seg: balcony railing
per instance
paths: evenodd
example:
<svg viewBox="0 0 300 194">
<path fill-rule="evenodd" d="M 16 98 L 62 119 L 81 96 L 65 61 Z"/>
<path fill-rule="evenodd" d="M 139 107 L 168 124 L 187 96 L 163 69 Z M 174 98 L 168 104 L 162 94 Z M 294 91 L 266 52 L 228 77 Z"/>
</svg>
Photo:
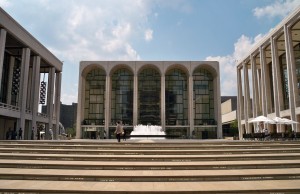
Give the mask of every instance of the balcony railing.
<svg viewBox="0 0 300 194">
<path fill-rule="evenodd" d="M 48 115 L 43 113 L 37 113 L 38 116 L 46 118 L 48 117 Z"/>
<path fill-rule="evenodd" d="M 0 103 L 0 108 L 1 108 L 14 111 L 20 111 L 19 107 L 7 104 L 3 103 Z"/>
</svg>

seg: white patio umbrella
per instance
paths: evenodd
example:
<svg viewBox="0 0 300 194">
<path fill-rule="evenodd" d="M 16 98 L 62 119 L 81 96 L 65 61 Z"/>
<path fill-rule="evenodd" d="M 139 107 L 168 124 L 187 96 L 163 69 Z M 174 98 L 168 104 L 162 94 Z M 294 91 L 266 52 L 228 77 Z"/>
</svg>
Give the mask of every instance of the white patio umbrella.
<svg viewBox="0 0 300 194">
<path fill-rule="evenodd" d="M 298 122 L 285 118 L 275 117 L 274 119 L 273 117 L 273 121 L 276 122 L 273 124 L 293 124 L 298 123 Z"/>
<path fill-rule="evenodd" d="M 291 124 L 298 123 L 298 122 L 290 120 L 286 118 L 275 117 L 274 119 L 273 117 L 273 119 L 275 123 L 273 124 L 282 124 L 286 125 Z M 282 129 L 280 130 L 279 129 L 281 128 L 278 129 L 276 130 L 279 130 L 280 131 L 279 132 L 283 132 Z"/>
<path fill-rule="evenodd" d="M 285 124 L 286 121 L 282 118 L 278 117 L 274 117 L 276 118 L 273 118 L 273 120 L 275 123 L 273 124 Z"/>
<path fill-rule="evenodd" d="M 261 122 L 273 124 L 275 123 L 273 120 L 267 117 L 263 116 L 259 116 L 255 118 L 248 121 L 248 123 L 257 123 Z"/>
<path fill-rule="evenodd" d="M 282 118 L 282 119 L 285 125 L 286 124 L 295 124 L 299 122 L 297 122 L 286 118 Z"/>
</svg>

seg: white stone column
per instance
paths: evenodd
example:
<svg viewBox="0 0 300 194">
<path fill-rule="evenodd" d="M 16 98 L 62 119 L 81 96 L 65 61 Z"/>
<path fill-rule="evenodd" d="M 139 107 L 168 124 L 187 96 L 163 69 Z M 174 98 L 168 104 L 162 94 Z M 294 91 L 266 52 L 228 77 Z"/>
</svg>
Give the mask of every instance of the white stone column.
<svg viewBox="0 0 300 194">
<path fill-rule="evenodd" d="M 242 139 L 243 137 L 243 133 L 242 126 L 241 122 L 243 118 L 242 116 L 243 110 L 243 104 L 242 87 L 241 71 L 238 66 L 237 69 L 237 81 L 238 91 L 237 108 L 238 122 L 239 128 L 238 126 L 239 130 L 239 139 Z"/>
<path fill-rule="evenodd" d="M 3 68 L 4 56 L 5 50 L 6 38 L 6 34 L 7 34 L 6 30 L 2 29 L 0 29 L 0 88 L 2 84 L 2 74 Z"/>
<path fill-rule="evenodd" d="M 297 105 L 299 101 L 299 97 L 297 85 L 298 80 L 297 79 L 296 71 L 294 54 L 293 47 L 292 37 L 290 28 L 286 25 L 284 25 L 285 46 L 286 50 L 287 67 L 288 75 L 289 99 L 289 104 L 291 120 L 296 121 L 296 117 L 295 108 Z M 298 132 L 300 131 L 299 127 L 295 124 L 292 125 L 292 130 Z"/>
<path fill-rule="evenodd" d="M 78 93 L 78 98 L 77 111 L 76 128 L 76 139 L 81 139 L 82 137 L 81 125 L 84 118 L 84 114 L 85 90 L 85 80 L 82 75 L 81 68 L 80 68 L 79 72 L 79 76 Z M 108 99 L 106 94 L 106 100 L 105 104 L 106 106 L 105 115 L 106 113 L 107 111 L 107 101 Z M 106 114 L 105 116 L 105 127 L 107 124 L 107 116 Z M 106 78 L 106 93 L 108 92 L 107 87 L 107 75 Z"/>
<path fill-rule="evenodd" d="M 34 139 L 37 139 L 37 135 L 36 137 L 37 131 L 37 125 L 36 125 L 38 110 L 39 103 L 40 87 L 40 63 L 41 59 L 40 56 L 35 56 L 33 59 L 33 91 L 32 108 L 32 126 L 34 129 Z"/>
<path fill-rule="evenodd" d="M 29 68 L 28 73 L 28 79 L 27 94 L 27 99 L 26 97 L 27 101 L 26 103 L 27 109 L 28 109 L 32 111 L 32 104 L 31 102 L 33 98 L 32 94 L 33 94 L 32 88 L 33 80 L 33 70 L 30 66 Z"/>
<path fill-rule="evenodd" d="M 250 105 L 250 98 L 249 81 L 248 68 L 246 62 L 243 62 L 243 66 L 244 80 L 244 109 L 244 113 L 245 117 L 244 118 L 245 122 L 245 126 L 247 133 L 251 133 L 248 122 Z"/>
<path fill-rule="evenodd" d="M 12 90 L 13 74 L 15 59 L 16 58 L 11 56 L 10 59 L 9 65 L 8 80 L 7 94 L 7 98 L 6 100 L 7 104 L 9 104 L 10 106 L 11 102 L 11 98 L 12 94 L 11 96 Z"/>
<path fill-rule="evenodd" d="M 63 73 L 60 72 L 56 73 L 55 88 L 55 104 L 54 102 L 55 109 L 55 113 L 56 121 L 55 126 L 56 124 L 56 129 L 53 129 L 53 137 L 54 139 L 58 139 L 59 131 L 60 115 L 60 108 L 61 100 L 60 102 L 61 94 L 61 84 L 62 74 Z"/>
<path fill-rule="evenodd" d="M 54 96 L 54 86 L 55 68 L 53 67 L 49 67 L 48 81 L 47 96 L 47 106 L 48 124 L 48 129 L 46 126 L 45 132 L 45 136 L 47 140 L 48 138 L 49 140 L 50 136 L 49 130 L 52 129 L 53 131 L 53 112 L 54 106 L 53 102 Z"/>
<path fill-rule="evenodd" d="M 251 53 L 250 58 L 250 59 L 252 74 L 252 90 L 253 96 L 252 103 L 252 107 L 249 107 L 253 109 L 253 113 L 252 118 L 256 118 L 258 116 L 259 106 L 259 97 L 258 84 L 257 73 L 257 69 L 256 62 L 253 55 Z M 258 123 L 253 123 L 254 127 L 254 129 L 257 129 L 258 127 Z"/>
<path fill-rule="evenodd" d="M 189 124 L 190 128 L 189 133 L 189 137 L 192 137 L 192 132 L 194 129 L 194 111 L 193 107 L 194 103 L 193 96 L 193 75 L 190 75 L 189 78 L 188 92 L 189 96 Z"/>
<path fill-rule="evenodd" d="M 133 126 L 136 126 L 138 123 L 138 77 L 135 73 L 134 77 L 134 81 L 133 85 L 134 83 L 133 98 Z"/>
<path fill-rule="evenodd" d="M 259 99 L 258 84 L 257 73 L 257 69 L 256 62 L 253 56 L 254 55 L 250 55 L 251 68 L 252 72 L 252 84 L 253 100 L 252 98 L 253 117 L 254 118 L 258 116 L 259 104 Z M 255 126 L 257 127 L 256 124 Z"/>
<path fill-rule="evenodd" d="M 28 75 L 30 59 L 30 49 L 28 48 L 23 48 L 22 52 L 21 71 L 21 75 L 19 93 L 19 99 L 18 99 L 20 111 L 20 119 L 18 119 L 18 126 L 17 130 L 21 127 L 23 132 L 22 136 L 24 139 L 25 125 L 25 117 L 26 111 L 27 93 L 28 79 Z"/>
<path fill-rule="evenodd" d="M 259 48 L 260 52 L 260 61 L 262 69 L 261 76 L 262 74 L 262 83 L 260 87 L 262 88 L 262 96 L 261 94 L 262 100 L 262 107 L 263 115 L 266 116 L 267 116 L 268 113 L 267 108 L 267 102 L 268 104 L 267 100 L 266 87 L 266 75 L 267 77 L 265 57 L 264 49 L 261 47 Z"/>
<path fill-rule="evenodd" d="M 271 37 L 270 39 L 271 45 L 272 63 L 273 81 L 272 79 L 274 86 L 274 102 L 275 114 L 278 118 L 280 115 L 280 103 L 279 96 L 281 92 L 281 91 L 278 86 L 279 82 L 281 82 L 280 69 L 278 57 L 278 50 L 277 45 L 275 41 L 274 37 Z"/>
<path fill-rule="evenodd" d="M 163 130 L 167 130 L 166 129 L 165 113 L 166 109 L 165 111 L 165 75 L 162 75 L 161 78 L 161 125 Z"/>
<path fill-rule="evenodd" d="M 111 117 L 110 114 L 111 113 L 110 110 L 111 110 L 110 108 L 111 100 L 110 102 L 111 97 L 110 96 L 111 92 L 109 91 L 111 91 L 110 82 L 111 78 L 109 74 L 107 74 L 106 77 L 106 89 L 105 93 L 106 97 L 105 102 L 105 127 L 107 138 L 108 138 L 109 133 L 110 117 Z"/>
<path fill-rule="evenodd" d="M 215 112 L 215 117 L 217 121 L 217 138 L 219 139 L 223 138 L 222 125 L 221 108 L 221 102 L 220 83 L 220 76 L 215 76 L 213 80 L 214 98 L 214 107 L 216 107 Z"/>
<path fill-rule="evenodd" d="M 275 115 L 278 117 L 280 117 L 280 110 L 281 112 L 283 105 L 284 107 L 283 96 L 283 84 L 281 74 L 281 70 L 279 60 L 278 52 L 278 48 L 275 37 L 271 37 L 270 39 L 271 43 L 272 63 L 273 69 L 273 74 L 274 92 L 274 101 Z M 282 125 L 277 125 L 276 129 L 278 133 L 282 131 Z"/>
<path fill-rule="evenodd" d="M 262 98 L 263 85 L 262 81 L 263 83 L 262 74 L 262 67 L 260 64 L 260 69 L 257 69 L 257 74 L 258 72 L 257 76 L 258 82 L 258 102 L 257 100 L 258 106 L 258 110 L 257 108 L 258 115 L 263 115 L 263 111 Z"/>
</svg>

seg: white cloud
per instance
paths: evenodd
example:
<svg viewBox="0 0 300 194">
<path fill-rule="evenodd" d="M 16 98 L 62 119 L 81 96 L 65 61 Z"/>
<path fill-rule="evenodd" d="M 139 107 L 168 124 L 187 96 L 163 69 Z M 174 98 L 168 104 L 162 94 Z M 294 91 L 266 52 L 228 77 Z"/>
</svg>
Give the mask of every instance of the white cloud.
<svg viewBox="0 0 300 194">
<path fill-rule="evenodd" d="M 0 6 L 3 7 L 7 7 L 11 5 L 9 4 L 11 4 L 9 0 L 0 0 Z"/>
<path fill-rule="evenodd" d="M 269 17 L 278 17 L 276 16 L 282 17 L 282 18 L 286 16 L 292 11 L 300 5 L 300 1 L 298 0 L 285 0 L 287 1 L 280 0 L 276 0 L 273 4 L 265 6 L 266 7 L 258 7 L 253 10 L 254 15 L 259 18 L 266 16 Z"/>
<path fill-rule="evenodd" d="M 58 0 L 47 0 L 25 1 L 26 0 L 10 1 L 0 0 L 0 6 L 9 6 L 18 21 L 52 52 L 61 60 L 64 61 L 62 84 L 62 102 L 68 104 L 77 101 L 77 89 L 71 85 L 78 82 L 78 76 L 79 62 L 85 60 L 140 60 L 140 56 L 134 47 L 132 43 L 135 38 L 144 38 L 146 30 L 149 30 L 148 16 L 152 14 L 152 8 L 153 4 L 148 1 L 132 0 L 128 1 L 122 0 L 99 1 L 95 0 L 85 1 L 80 1 Z M 147 37 L 147 41 L 151 41 L 153 32 L 149 31 Z M 32 17 L 34 17 L 34 23 L 32 23 Z M 26 4 L 26 10 L 23 9 Z"/>
<path fill-rule="evenodd" d="M 210 56 L 205 59 L 205 60 L 212 61 L 219 61 L 220 67 L 221 86 L 222 90 L 221 89 L 222 94 L 220 95 L 224 96 L 237 95 L 237 84 L 236 69 L 236 65 L 239 60 L 243 59 L 246 55 L 253 47 L 256 44 L 264 37 L 261 33 L 254 38 L 254 39 L 248 37 L 244 35 L 241 36 L 234 45 L 234 51 L 235 52 L 230 55 L 224 56 Z"/>
<path fill-rule="evenodd" d="M 152 40 L 153 38 L 153 30 L 151 29 L 147 29 L 145 32 L 145 40 L 148 42 Z"/>
<path fill-rule="evenodd" d="M 63 95 L 62 93 L 61 100 L 63 103 L 64 104 L 72 104 L 73 102 L 77 102 L 77 93 L 69 94 L 64 93 Z"/>
</svg>

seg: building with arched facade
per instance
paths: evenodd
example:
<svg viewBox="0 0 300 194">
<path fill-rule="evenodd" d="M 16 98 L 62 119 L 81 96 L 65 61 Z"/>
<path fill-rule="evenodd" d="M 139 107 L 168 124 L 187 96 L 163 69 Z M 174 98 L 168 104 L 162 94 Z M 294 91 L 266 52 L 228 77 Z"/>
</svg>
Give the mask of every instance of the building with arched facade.
<svg viewBox="0 0 300 194">
<path fill-rule="evenodd" d="M 48 138 L 50 129 L 53 129 L 54 135 L 57 139 L 59 126 L 60 99 L 62 71 L 63 63 L 10 16 L 0 7 L 0 139 L 12 139 L 9 135 L 8 131 L 17 130 L 21 127 L 23 132 L 22 139 L 32 139 L 36 138 L 37 130 L 38 126 L 43 126 Z M 38 109 L 39 104 L 45 104 L 49 107 L 44 115 Z M 43 92 L 40 91 L 41 81 L 43 81 Z"/>
<path fill-rule="evenodd" d="M 247 121 L 259 116 L 265 116 L 270 118 L 281 117 L 287 118 L 296 121 L 300 122 L 300 6 L 295 11 L 288 16 L 268 34 L 247 54 L 245 58 L 241 60 L 237 66 L 238 100 L 238 113 L 239 133 L 240 139 L 245 134 L 257 132 L 263 129 L 256 123 L 250 123 Z M 283 125 L 265 124 L 271 133 L 300 132 L 300 128 L 299 124 Z"/>
<path fill-rule="evenodd" d="M 82 61 L 80 65 L 76 133 L 78 138 L 113 138 L 116 122 L 121 119 L 125 127 L 130 133 L 136 125 L 160 125 L 167 135 L 173 135 L 183 138 L 188 138 L 192 137 L 202 139 L 222 138 L 221 110 L 219 66 L 218 62 L 212 61 L 101 61 Z"/>
</svg>

